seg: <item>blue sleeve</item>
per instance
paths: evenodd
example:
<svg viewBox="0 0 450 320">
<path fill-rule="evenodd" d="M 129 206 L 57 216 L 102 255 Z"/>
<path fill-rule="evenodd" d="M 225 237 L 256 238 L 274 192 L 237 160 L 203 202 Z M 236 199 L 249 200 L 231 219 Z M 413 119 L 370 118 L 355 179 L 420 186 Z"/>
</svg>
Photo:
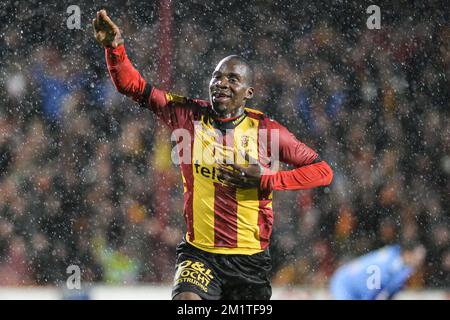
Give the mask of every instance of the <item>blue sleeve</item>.
<svg viewBox="0 0 450 320">
<path fill-rule="evenodd" d="M 392 276 L 391 280 L 387 284 L 383 291 L 387 296 L 388 299 L 390 299 L 403 288 L 404 285 L 412 273 L 414 269 L 410 267 L 406 267 L 401 270 Z"/>
</svg>

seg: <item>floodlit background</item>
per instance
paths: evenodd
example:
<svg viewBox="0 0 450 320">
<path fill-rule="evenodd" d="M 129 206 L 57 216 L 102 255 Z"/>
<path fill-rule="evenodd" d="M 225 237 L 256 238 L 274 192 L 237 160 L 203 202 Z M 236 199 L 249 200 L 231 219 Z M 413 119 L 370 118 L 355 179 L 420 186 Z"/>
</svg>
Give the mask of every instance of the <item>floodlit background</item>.
<svg viewBox="0 0 450 320">
<path fill-rule="evenodd" d="M 369 30 L 366 25 L 368 4 L 344 1 L 333 4 L 329 1 L 87 1 L 75 0 L 50 4 L 45 1 L 7 1 L 0 4 L 0 272 L 0 299 L 30 293 L 28 286 L 57 293 L 46 298 L 60 298 L 75 295 L 66 289 L 67 268 L 74 264 L 81 269 L 81 286 L 85 289 L 96 285 L 127 286 L 117 298 L 128 298 L 130 290 L 144 287 L 148 298 L 169 299 L 174 270 L 175 248 L 184 232 L 181 174 L 170 158 L 170 134 L 152 115 L 115 91 L 107 74 L 103 49 L 94 41 L 91 23 L 96 11 L 104 8 L 123 32 L 128 55 L 147 80 L 155 86 L 194 98 L 208 98 L 207 86 L 211 72 L 223 56 L 240 54 L 250 61 L 256 71 L 256 97 L 249 106 L 265 112 L 286 126 L 332 165 L 336 177 L 331 187 L 299 192 L 277 192 L 274 196 L 275 223 L 272 244 L 274 298 L 325 298 L 329 277 L 341 263 L 376 248 L 402 240 L 423 242 L 428 249 L 427 262 L 407 283 L 415 298 L 445 298 L 450 284 L 450 120 L 450 18 L 446 1 L 398 1 L 396 5 L 381 1 L 373 2 L 381 8 L 381 30 Z M 81 29 L 68 29 L 68 5 L 77 5 L 81 10 Z"/>
</svg>

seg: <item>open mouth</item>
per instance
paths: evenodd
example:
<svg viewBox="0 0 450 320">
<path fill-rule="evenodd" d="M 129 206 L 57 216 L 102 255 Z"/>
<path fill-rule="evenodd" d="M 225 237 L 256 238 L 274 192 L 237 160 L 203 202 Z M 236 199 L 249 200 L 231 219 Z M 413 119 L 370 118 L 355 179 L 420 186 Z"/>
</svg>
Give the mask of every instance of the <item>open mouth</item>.
<svg viewBox="0 0 450 320">
<path fill-rule="evenodd" d="M 214 92 L 213 95 L 213 99 L 214 101 L 223 102 L 229 100 L 231 97 L 231 95 L 226 93 L 218 92 Z"/>
</svg>

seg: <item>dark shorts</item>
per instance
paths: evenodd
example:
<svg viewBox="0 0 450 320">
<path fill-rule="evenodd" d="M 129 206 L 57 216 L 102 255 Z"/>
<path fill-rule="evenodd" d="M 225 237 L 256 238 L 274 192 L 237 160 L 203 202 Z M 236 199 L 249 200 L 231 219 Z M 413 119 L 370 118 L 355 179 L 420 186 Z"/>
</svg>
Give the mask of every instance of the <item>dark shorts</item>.
<svg viewBox="0 0 450 320">
<path fill-rule="evenodd" d="M 172 299 L 178 294 L 184 292 L 192 292 L 198 294 L 202 299 L 213 300 L 223 299 L 226 300 L 266 300 L 270 299 L 272 292 L 271 286 L 269 280 L 269 273 L 271 269 L 271 259 L 268 250 L 252 255 L 239 255 L 215 254 L 203 251 L 184 241 L 178 245 L 177 250 L 176 272 L 172 292 Z"/>
</svg>

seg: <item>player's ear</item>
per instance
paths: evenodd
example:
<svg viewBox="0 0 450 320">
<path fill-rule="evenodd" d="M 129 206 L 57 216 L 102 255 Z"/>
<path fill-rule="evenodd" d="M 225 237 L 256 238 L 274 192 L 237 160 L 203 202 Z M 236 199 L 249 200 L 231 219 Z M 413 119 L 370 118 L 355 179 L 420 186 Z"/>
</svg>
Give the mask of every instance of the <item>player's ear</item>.
<svg viewBox="0 0 450 320">
<path fill-rule="evenodd" d="M 252 87 L 248 87 L 246 91 L 245 99 L 247 99 L 248 100 L 253 98 L 254 92 L 254 88 Z"/>
</svg>

